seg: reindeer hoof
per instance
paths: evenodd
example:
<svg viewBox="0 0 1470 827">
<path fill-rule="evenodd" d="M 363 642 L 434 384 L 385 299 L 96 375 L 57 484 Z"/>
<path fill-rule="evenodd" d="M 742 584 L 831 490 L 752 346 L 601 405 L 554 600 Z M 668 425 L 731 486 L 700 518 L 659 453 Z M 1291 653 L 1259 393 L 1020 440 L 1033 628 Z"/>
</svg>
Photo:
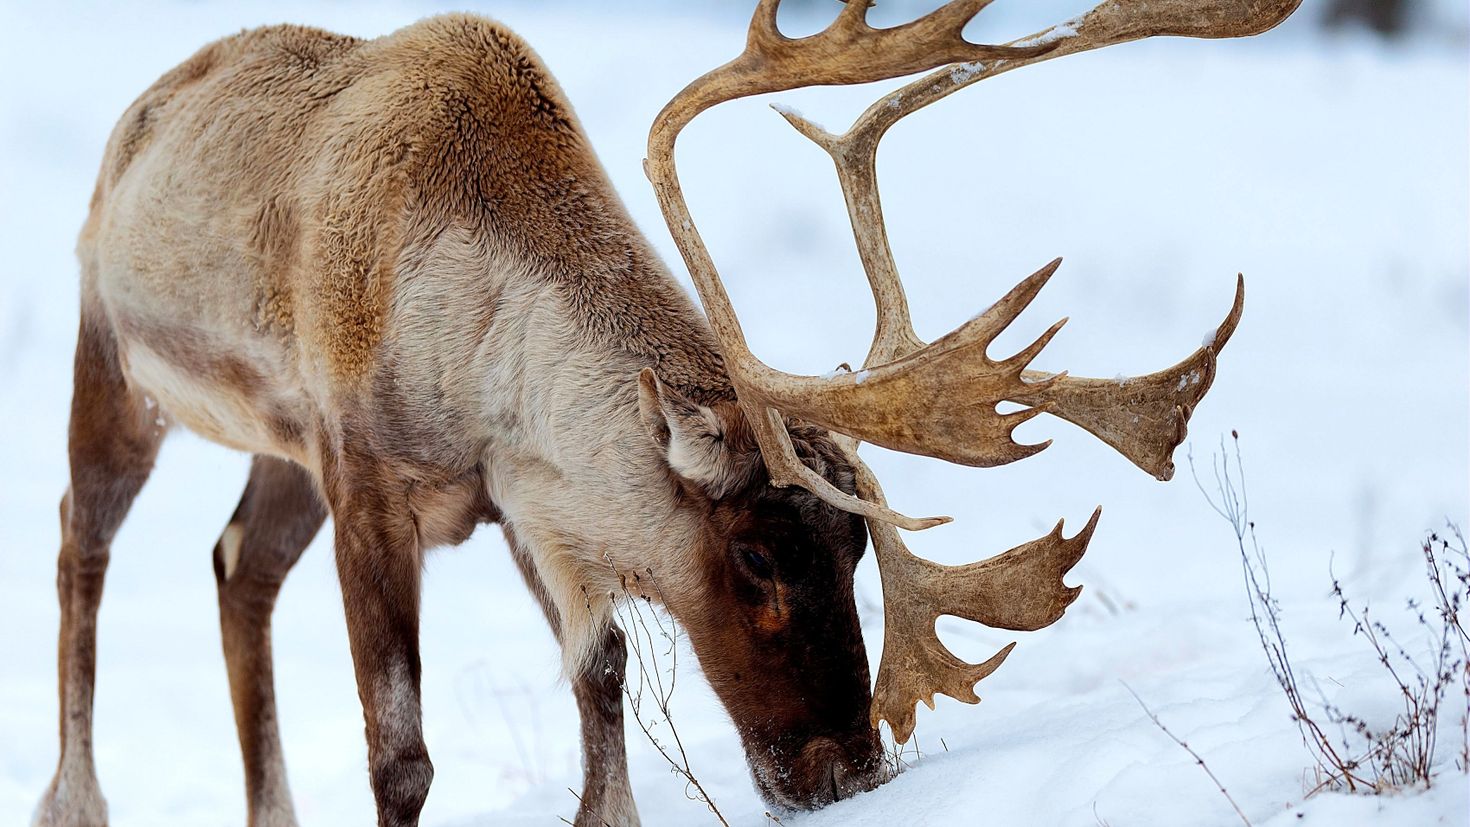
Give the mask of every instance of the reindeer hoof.
<svg viewBox="0 0 1470 827">
<path fill-rule="evenodd" d="M 107 806 L 95 777 L 73 778 L 58 775 L 51 784 L 36 810 L 32 820 L 32 827 L 106 827 L 108 823 Z"/>
</svg>

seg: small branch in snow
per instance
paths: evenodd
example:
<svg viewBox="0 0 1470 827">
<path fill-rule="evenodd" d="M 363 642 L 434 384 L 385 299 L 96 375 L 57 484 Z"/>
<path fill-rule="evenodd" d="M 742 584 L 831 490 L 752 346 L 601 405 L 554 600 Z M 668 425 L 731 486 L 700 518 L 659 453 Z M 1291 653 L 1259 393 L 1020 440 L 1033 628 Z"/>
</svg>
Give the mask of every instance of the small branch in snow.
<svg viewBox="0 0 1470 827">
<path fill-rule="evenodd" d="M 578 800 L 579 805 L 584 803 L 583 797 L 570 787 L 566 789 Z M 597 816 L 598 820 L 603 827 L 613 827 L 603 817 Z M 559 820 L 564 823 L 575 827 L 574 822 L 570 821 L 563 817 L 559 817 Z"/>
<path fill-rule="evenodd" d="M 1167 736 L 1193 757 L 1197 766 L 1203 770 L 1232 807 L 1246 827 L 1252 827 L 1251 823 L 1226 789 L 1201 756 L 1183 740 L 1173 734 L 1130 686 L 1125 682 L 1119 681 L 1135 700 L 1155 725 Z"/>
</svg>

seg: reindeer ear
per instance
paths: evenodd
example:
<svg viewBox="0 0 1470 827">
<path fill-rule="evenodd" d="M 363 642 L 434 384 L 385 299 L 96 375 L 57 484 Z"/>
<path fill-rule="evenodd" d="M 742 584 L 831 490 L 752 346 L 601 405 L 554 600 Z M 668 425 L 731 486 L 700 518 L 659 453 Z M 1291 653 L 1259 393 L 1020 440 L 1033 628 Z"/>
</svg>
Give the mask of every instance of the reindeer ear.
<svg viewBox="0 0 1470 827">
<path fill-rule="evenodd" d="M 676 474 L 699 488 L 712 498 L 718 499 L 734 491 L 748 480 L 758 456 L 753 450 L 742 450 L 728 437 L 736 424 L 727 420 L 729 413 L 695 403 L 661 382 L 651 368 L 644 368 L 639 375 L 639 410 L 643 424 L 657 445 L 664 450 L 667 463 Z"/>
</svg>

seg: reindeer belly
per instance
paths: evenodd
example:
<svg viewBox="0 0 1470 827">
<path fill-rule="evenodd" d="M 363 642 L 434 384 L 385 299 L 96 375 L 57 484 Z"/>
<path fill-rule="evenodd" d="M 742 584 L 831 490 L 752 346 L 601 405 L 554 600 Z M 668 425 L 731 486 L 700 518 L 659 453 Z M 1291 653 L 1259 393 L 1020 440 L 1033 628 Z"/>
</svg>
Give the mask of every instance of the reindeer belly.
<svg viewBox="0 0 1470 827">
<path fill-rule="evenodd" d="M 171 419 L 209 440 L 240 450 L 275 455 L 303 461 L 305 448 L 302 436 L 305 426 L 296 409 L 275 396 L 265 375 L 259 369 L 236 356 L 220 352 L 181 352 L 169 346 L 157 347 L 157 342 L 120 336 L 120 354 L 129 383 L 144 394 L 150 408 L 157 404 L 157 424 L 162 428 Z"/>
</svg>

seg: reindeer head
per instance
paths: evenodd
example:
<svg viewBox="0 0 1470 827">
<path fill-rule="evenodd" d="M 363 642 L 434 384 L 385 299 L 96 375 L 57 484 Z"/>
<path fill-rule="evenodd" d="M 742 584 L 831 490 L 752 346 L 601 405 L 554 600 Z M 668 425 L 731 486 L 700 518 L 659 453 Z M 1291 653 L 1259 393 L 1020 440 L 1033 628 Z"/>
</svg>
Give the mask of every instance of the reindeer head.
<svg viewBox="0 0 1470 827">
<path fill-rule="evenodd" d="M 767 801 L 793 809 L 820 806 L 876 785 L 887 777 L 878 734 L 869 723 L 870 695 L 868 665 L 852 589 L 854 572 L 868 538 L 861 516 L 833 507 L 803 488 L 771 486 L 751 429 L 740 406 L 730 401 L 700 406 L 659 381 L 651 369 L 640 376 L 640 411 L 646 428 L 662 449 L 687 507 L 699 513 L 700 534 L 693 558 L 697 576 L 683 578 L 685 593 L 657 595 L 686 629 L 707 678 L 736 724 L 756 782 Z M 800 462 L 840 491 L 856 493 L 855 471 L 846 452 L 823 430 L 791 422 L 784 425 Z"/>
<path fill-rule="evenodd" d="M 917 558 L 900 541 L 897 529 L 920 530 L 949 521 L 946 517 L 910 518 L 889 508 L 877 480 L 856 453 L 860 441 L 974 466 L 997 466 L 1032 455 L 1050 444 L 1020 445 L 1011 436 L 1017 425 L 1045 412 L 1080 425 L 1161 481 L 1173 477 L 1172 452 L 1184 438 L 1189 417 L 1213 381 L 1217 356 L 1239 323 L 1244 281 L 1238 278 L 1232 310 L 1206 344 L 1176 366 L 1142 377 L 1106 380 L 1027 370 L 1066 319 L 1015 355 L 993 360 L 988 348 L 1053 276 L 1061 260 L 1052 261 L 959 329 L 927 345 L 916 336 L 884 228 L 875 170 L 877 145 L 897 120 L 974 82 L 1043 60 L 1152 36 L 1235 37 L 1263 33 L 1293 12 L 1301 0 L 1107 0 L 1082 17 L 999 47 L 969 43 L 961 31 L 991 0 L 954 0 L 910 23 L 878 30 L 866 22 L 868 0 L 850 0 L 827 29 L 809 37 L 789 39 L 776 27 L 779 0 L 759 0 L 742 55 L 690 83 L 659 113 L 651 130 L 645 168 L 719 342 L 738 401 L 718 411 L 674 398 L 644 374 L 644 419 L 669 448 L 670 467 L 704 488 L 712 503 L 705 553 L 713 592 L 735 595 L 691 636 L 714 685 L 739 725 L 761 790 L 778 804 L 816 806 L 877 781 L 876 769 L 848 787 L 835 782 L 842 760 L 877 754 L 872 732 L 886 719 L 900 744 L 913 733 L 915 704 L 941 693 L 975 704 L 974 685 L 1001 665 L 1014 643 L 979 665 L 966 664 L 943 647 L 933 628 L 938 615 L 955 615 L 999 628 L 1032 631 L 1055 622 L 1080 591 L 1061 582 L 1086 549 L 1099 512 L 1071 539 L 1060 530 L 978 563 L 950 568 Z M 808 86 L 873 82 L 938 69 L 877 101 L 843 135 L 832 135 L 790 111 L 782 113 L 797 130 L 829 153 L 836 165 L 861 259 L 877 305 L 878 329 L 863 369 L 822 378 L 777 372 L 754 356 L 682 195 L 673 156 L 678 133 L 702 111 L 732 99 Z M 886 616 L 883 656 L 866 721 L 853 708 L 867 702 L 867 676 L 851 593 L 851 573 L 863 540 L 857 521 L 838 512 L 863 517 L 880 567 Z M 741 673 L 752 650 L 792 671 L 773 676 Z M 678 444 L 684 426 L 720 434 L 719 439 Z M 787 427 L 791 417 L 826 431 Z M 1003 401 L 1024 406 L 1011 414 L 997 412 Z"/>
</svg>

